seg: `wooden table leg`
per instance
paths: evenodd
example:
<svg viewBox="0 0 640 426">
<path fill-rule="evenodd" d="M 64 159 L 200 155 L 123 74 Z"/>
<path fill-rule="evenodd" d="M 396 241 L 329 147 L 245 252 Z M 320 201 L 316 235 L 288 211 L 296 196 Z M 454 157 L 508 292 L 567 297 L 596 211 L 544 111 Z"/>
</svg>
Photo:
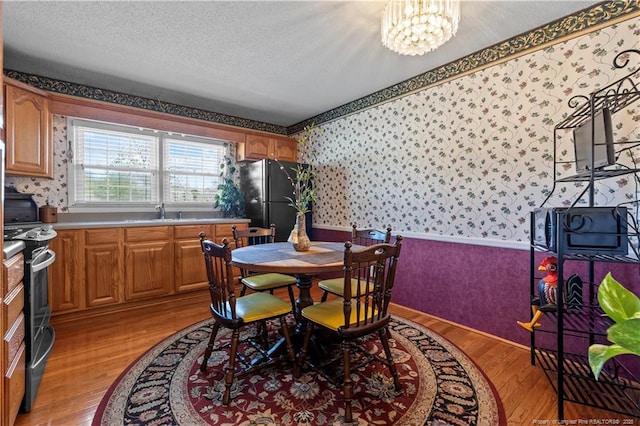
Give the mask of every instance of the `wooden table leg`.
<svg viewBox="0 0 640 426">
<path fill-rule="evenodd" d="M 312 276 L 304 274 L 296 274 L 296 285 L 298 288 L 298 297 L 296 301 L 296 309 L 295 316 L 297 324 L 295 333 L 303 336 L 306 324 L 306 323 L 302 318 L 301 312 L 305 307 L 313 305 L 314 302 L 311 296 Z"/>
</svg>

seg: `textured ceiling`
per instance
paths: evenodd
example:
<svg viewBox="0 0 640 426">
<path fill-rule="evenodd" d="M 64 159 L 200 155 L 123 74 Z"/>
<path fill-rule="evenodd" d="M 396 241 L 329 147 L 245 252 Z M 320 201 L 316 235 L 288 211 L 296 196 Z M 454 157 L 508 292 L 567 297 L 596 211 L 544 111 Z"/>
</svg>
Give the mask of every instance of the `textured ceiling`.
<svg viewBox="0 0 640 426">
<path fill-rule="evenodd" d="M 383 47 L 380 41 L 380 19 L 384 2 L 251 1 L 141 1 L 21 1 L 3 0 L 4 66 L 9 69 L 173 103 L 282 126 L 289 126 L 442 65 L 466 55 L 597 3 L 592 1 L 463 1 L 461 8 L 461 21 L 457 36 L 439 49 L 423 56 L 401 56 Z"/>
</svg>

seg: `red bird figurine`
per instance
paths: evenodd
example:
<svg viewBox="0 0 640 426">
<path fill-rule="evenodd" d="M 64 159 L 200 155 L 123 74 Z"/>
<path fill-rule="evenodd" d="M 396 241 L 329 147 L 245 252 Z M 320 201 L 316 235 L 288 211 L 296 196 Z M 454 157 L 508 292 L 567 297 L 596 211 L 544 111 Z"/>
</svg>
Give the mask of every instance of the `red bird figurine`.
<svg viewBox="0 0 640 426">
<path fill-rule="evenodd" d="M 557 295 L 557 284 L 558 280 L 557 271 L 557 258 L 550 256 L 543 259 L 537 270 L 546 272 L 546 276 L 541 279 L 538 284 L 538 291 L 539 297 L 532 300 L 532 307 L 533 317 L 530 322 L 522 322 L 518 321 L 516 323 L 529 331 L 533 331 L 533 328 L 540 326 L 539 320 L 543 313 L 539 308 L 543 306 L 552 305 L 556 305 Z"/>
<path fill-rule="evenodd" d="M 557 269 L 557 258 L 551 256 L 544 258 L 537 270 L 546 272 L 547 275 L 540 280 L 538 286 L 540 300 L 539 301 L 539 306 L 552 305 L 556 305 L 557 295 L 557 284 L 558 280 Z"/>
</svg>

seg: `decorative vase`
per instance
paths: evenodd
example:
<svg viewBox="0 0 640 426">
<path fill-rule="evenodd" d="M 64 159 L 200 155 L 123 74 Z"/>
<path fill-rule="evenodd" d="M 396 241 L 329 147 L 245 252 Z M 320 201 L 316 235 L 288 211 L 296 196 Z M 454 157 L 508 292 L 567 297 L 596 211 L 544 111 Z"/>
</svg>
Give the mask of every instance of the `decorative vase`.
<svg viewBox="0 0 640 426">
<path fill-rule="evenodd" d="M 288 241 L 292 243 L 295 250 L 301 252 L 309 250 L 310 246 L 310 240 L 306 232 L 306 228 L 305 215 L 296 215 L 296 222 L 293 229 L 290 234 Z"/>
</svg>

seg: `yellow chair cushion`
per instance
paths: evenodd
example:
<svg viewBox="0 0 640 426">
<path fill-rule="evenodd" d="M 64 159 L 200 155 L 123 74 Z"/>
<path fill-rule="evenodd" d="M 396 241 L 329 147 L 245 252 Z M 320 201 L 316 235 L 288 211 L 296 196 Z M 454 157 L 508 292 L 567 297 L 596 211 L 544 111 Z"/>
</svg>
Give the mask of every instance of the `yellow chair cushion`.
<svg viewBox="0 0 640 426">
<path fill-rule="evenodd" d="M 319 303 L 305 308 L 301 311 L 302 316 L 307 319 L 332 330 L 336 331 L 344 325 L 343 299 L 337 299 L 326 302 Z M 354 299 L 351 302 L 352 307 L 350 320 L 350 324 L 355 324 L 357 321 L 356 305 Z M 360 311 L 360 320 L 364 320 L 364 312 Z"/>
<path fill-rule="evenodd" d="M 327 292 L 341 296 L 343 296 L 344 284 L 344 279 L 343 277 L 337 278 L 319 281 L 318 286 Z M 351 288 L 352 296 L 355 296 L 357 293 L 358 281 L 354 278 L 351 279 L 352 284 Z M 361 294 L 365 293 L 365 288 L 364 288 L 367 283 L 363 281 L 360 282 L 361 290 Z M 373 284 L 369 284 L 370 291 L 373 291 Z"/>
<path fill-rule="evenodd" d="M 283 315 L 291 312 L 291 304 L 277 297 L 267 293 L 253 293 L 249 295 L 240 297 L 236 299 L 236 312 L 237 316 L 243 318 L 245 323 L 249 323 Z"/>
<path fill-rule="evenodd" d="M 267 273 L 263 274 L 257 274 L 246 277 L 241 280 L 242 283 L 254 291 L 263 291 L 278 288 L 285 286 L 291 285 L 296 283 L 296 278 L 288 275 L 276 273 Z"/>
</svg>

